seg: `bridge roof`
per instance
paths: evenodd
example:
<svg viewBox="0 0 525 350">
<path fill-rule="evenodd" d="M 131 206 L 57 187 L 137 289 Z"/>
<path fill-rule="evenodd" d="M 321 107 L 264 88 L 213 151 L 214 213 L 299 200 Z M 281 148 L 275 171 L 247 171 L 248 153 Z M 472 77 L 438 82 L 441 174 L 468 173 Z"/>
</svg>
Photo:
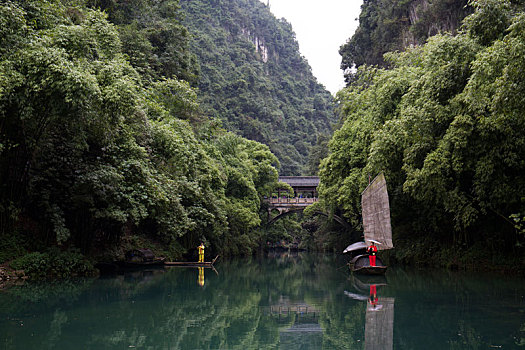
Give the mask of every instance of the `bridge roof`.
<svg viewBox="0 0 525 350">
<path fill-rule="evenodd" d="M 287 183 L 291 186 L 294 187 L 317 187 L 319 184 L 319 177 L 317 176 L 279 176 L 279 181 Z"/>
</svg>

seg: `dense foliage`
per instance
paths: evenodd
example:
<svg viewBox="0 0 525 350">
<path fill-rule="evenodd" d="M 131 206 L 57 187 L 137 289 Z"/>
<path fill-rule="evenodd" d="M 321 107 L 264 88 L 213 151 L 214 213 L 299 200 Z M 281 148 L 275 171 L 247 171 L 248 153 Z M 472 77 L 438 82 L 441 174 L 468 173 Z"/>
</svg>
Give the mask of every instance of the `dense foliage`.
<svg viewBox="0 0 525 350">
<path fill-rule="evenodd" d="M 350 233 L 339 229 L 332 220 L 308 218 L 300 224 L 290 216 L 265 232 L 259 228 L 268 215 L 262 199 L 277 186 L 279 165 L 283 174 L 314 174 L 321 159 L 321 202 L 314 208 L 343 216 L 357 229 L 360 224 L 360 195 L 370 176 L 384 170 L 389 186 L 398 258 L 410 259 L 419 253 L 423 258 L 446 245 L 462 248 L 483 246 L 485 251 L 522 253 L 525 213 L 525 149 L 524 126 L 525 19 L 521 1 L 483 0 L 469 2 L 469 7 L 448 1 L 365 1 L 357 35 L 343 47 L 343 68 L 359 67 L 348 79 L 349 86 L 338 94 L 343 125 L 328 142 L 334 115 L 330 94 L 314 78 L 305 59 L 300 56 L 291 26 L 284 20 L 277 20 L 259 0 L 212 1 L 184 0 L 140 1 L 92 0 L 1 1 L 0 12 L 0 262 L 15 259 L 14 266 L 38 273 L 59 275 L 71 273 L 54 267 L 60 265 L 86 273 L 92 268 L 82 254 L 114 259 L 128 248 L 147 247 L 174 259 L 193 250 L 203 240 L 211 250 L 225 255 L 248 254 L 268 240 L 302 242 L 306 246 L 328 249 L 341 245 Z M 410 43 L 419 44 L 429 38 L 427 44 L 383 56 L 385 50 L 400 50 Z M 434 33 L 457 30 L 460 19 L 470 11 L 457 35 Z M 415 252 L 404 254 L 413 241 L 425 242 Z"/>
<path fill-rule="evenodd" d="M 85 253 L 118 255 L 121 246 L 145 243 L 138 236 L 145 237 L 166 255 L 176 257 L 205 240 L 212 249 L 226 253 L 249 253 L 259 239 L 252 232 L 260 223 L 259 211 L 261 199 L 277 181 L 278 160 L 265 145 L 224 132 L 198 114 L 197 92 L 189 86 L 198 76 L 193 57 L 187 50 L 188 36 L 178 19 L 176 1 L 106 2 L 99 4 L 95 1 L 4 1 L 0 5 L 0 195 L 0 234 L 4 249 L 19 252 L 20 244 L 30 252 L 57 245 L 66 248 L 78 247 Z M 106 14 L 94 7 L 106 5 Z"/>
<path fill-rule="evenodd" d="M 86 0 L 88 5 L 93 8 L 103 10 L 108 16 L 108 20 L 117 26 L 122 45 L 122 50 L 127 56 L 132 66 L 141 74 L 144 81 L 149 82 L 163 78 L 177 78 L 188 82 L 193 85 L 197 82 L 199 73 L 199 66 L 195 56 L 191 54 L 189 46 L 190 36 L 185 26 L 181 23 L 183 15 L 179 9 L 179 4 L 178 0 L 153 1 L 149 0 L 121 1 L 109 0 Z"/>
<path fill-rule="evenodd" d="M 436 35 L 423 46 L 387 55 L 392 69 L 361 67 L 356 81 L 338 94 L 345 123 L 330 142 L 331 155 L 322 161 L 320 192 L 326 207 L 341 211 L 355 226 L 359 225 L 360 211 L 360 194 L 367 184 L 370 176 L 384 170 L 389 187 L 395 241 L 400 248 L 414 247 L 414 241 L 426 241 L 423 259 L 447 245 L 459 247 L 462 254 L 471 246 L 483 252 L 490 251 L 495 255 L 502 252 L 520 254 L 524 239 L 514 222 L 519 222 L 525 212 L 525 138 L 522 131 L 525 127 L 524 81 L 522 73 L 525 69 L 525 17 L 521 7 L 502 0 L 482 0 L 470 3 L 476 11 L 466 18 L 458 36 Z"/>
<path fill-rule="evenodd" d="M 266 6 L 258 0 L 209 1 L 205 0 L 181 0 L 181 6 L 186 15 L 185 23 L 192 35 L 191 50 L 199 59 L 201 72 L 199 84 L 201 105 L 206 115 L 218 119 L 226 129 L 250 139 L 267 144 L 281 162 L 281 175 L 317 174 L 318 163 L 310 159 L 311 148 L 322 138 L 332 134 L 331 125 L 334 121 L 332 98 L 329 92 L 316 81 L 306 60 L 299 53 L 299 47 L 290 24 L 283 19 L 277 20 Z"/>
<path fill-rule="evenodd" d="M 365 0 L 362 6 L 359 18 L 359 26 L 354 34 L 340 49 L 342 60 L 341 68 L 345 71 L 345 77 L 348 84 L 355 78 L 355 69 L 364 64 L 371 65 L 386 66 L 390 63 L 384 60 L 383 55 L 388 52 L 401 51 L 408 47 L 424 44 L 428 38 L 439 33 L 447 33 L 455 34 L 463 18 L 471 12 L 471 7 L 467 6 L 467 0 L 437 0 L 433 1 L 425 0 Z"/>
</svg>

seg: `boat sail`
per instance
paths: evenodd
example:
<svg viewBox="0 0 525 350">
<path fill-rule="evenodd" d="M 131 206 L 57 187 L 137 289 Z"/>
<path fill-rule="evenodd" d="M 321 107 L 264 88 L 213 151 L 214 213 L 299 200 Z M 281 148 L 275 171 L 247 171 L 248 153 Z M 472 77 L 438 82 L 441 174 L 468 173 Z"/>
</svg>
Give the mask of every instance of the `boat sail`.
<svg viewBox="0 0 525 350">
<path fill-rule="evenodd" d="M 368 186 L 363 192 L 361 201 L 365 243 L 369 246 L 372 242 L 379 243 L 376 249 L 383 250 L 394 248 L 392 241 L 392 234 L 390 218 L 390 208 L 386 180 L 383 173 L 380 173 Z"/>
<path fill-rule="evenodd" d="M 362 213 L 364 232 L 364 242 L 358 242 L 351 245 L 346 248 L 343 253 L 354 251 L 361 250 L 369 246 L 373 241 L 377 246 L 378 250 L 393 249 L 392 234 L 390 218 L 390 208 L 386 180 L 384 174 L 380 172 L 362 193 L 361 203 L 362 205 Z M 384 274 L 387 267 L 382 263 L 381 259 L 376 258 L 376 266 L 370 266 L 369 260 L 367 254 L 362 254 L 354 257 L 349 263 L 351 271 L 368 274 Z"/>
</svg>

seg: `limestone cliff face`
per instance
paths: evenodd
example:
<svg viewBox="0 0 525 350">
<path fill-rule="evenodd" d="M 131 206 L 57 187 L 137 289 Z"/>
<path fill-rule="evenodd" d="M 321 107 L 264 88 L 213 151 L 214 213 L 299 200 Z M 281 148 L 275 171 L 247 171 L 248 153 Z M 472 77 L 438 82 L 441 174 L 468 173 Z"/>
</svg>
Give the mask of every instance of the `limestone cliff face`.
<svg viewBox="0 0 525 350">
<path fill-rule="evenodd" d="M 265 63 L 269 62 L 268 61 L 269 56 L 269 52 L 268 48 L 265 43 L 265 39 L 261 38 L 256 35 L 252 34 L 250 30 L 246 28 L 242 28 L 241 31 L 242 35 L 248 40 L 253 43 L 256 52 L 260 54 L 261 60 Z"/>
<path fill-rule="evenodd" d="M 353 69 L 364 64 L 370 65 L 387 66 L 383 56 L 386 52 L 401 51 L 408 47 L 424 44 L 428 38 L 439 33 L 447 33 L 456 34 L 464 17 L 471 13 L 472 9 L 468 4 L 468 0 L 367 0 L 362 5 L 359 20 L 359 26 L 354 34 L 340 49 L 342 60 L 341 68 L 346 72 L 347 82 L 351 82 Z"/>
<path fill-rule="evenodd" d="M 261 40 L 257 37 L 255 37 L 254 42 L 256 52 L 259 52 L 264 63 L 266 63 L 268 60 L 268 49 L 265 45 L 264 40 Z"/>
<path fill-rule="evenodd" d="M 409 25 L 403 30 L 402 41 L 404 47 L 423 44 L 427 38 L 440 33 L 447 33 L 456 34 L 461 21 L 467 13 L 465 10 L 466 1 L 454 1 L 453 3 L 449 1 L 434 2 L 427 0 L 413 0 L 408 7 L 408 13 Z"/>
</svg>

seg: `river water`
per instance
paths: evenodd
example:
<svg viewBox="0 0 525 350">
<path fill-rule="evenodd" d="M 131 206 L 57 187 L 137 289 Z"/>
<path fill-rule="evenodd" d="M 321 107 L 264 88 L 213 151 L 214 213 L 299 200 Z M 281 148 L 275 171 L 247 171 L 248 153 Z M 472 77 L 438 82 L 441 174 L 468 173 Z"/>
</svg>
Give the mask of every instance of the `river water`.
<svg viewBox="0 0 525 350">
<path fill-rule="evenodd" d="M 449 271 L 391 267 L 384 278 L 370 279 L 349 275 L 340 256 L 302 254 L 279 254 L 267 258 L 239 259 L 216 263 L 216 270 L 179 267 L 129 273 L 111 277 L 54 282 L 27 283 L 0 291 L 0 349 L 525 349 L 525 284 L 523 278 L 494 274 L 453 272 Z"/>
</svg>

